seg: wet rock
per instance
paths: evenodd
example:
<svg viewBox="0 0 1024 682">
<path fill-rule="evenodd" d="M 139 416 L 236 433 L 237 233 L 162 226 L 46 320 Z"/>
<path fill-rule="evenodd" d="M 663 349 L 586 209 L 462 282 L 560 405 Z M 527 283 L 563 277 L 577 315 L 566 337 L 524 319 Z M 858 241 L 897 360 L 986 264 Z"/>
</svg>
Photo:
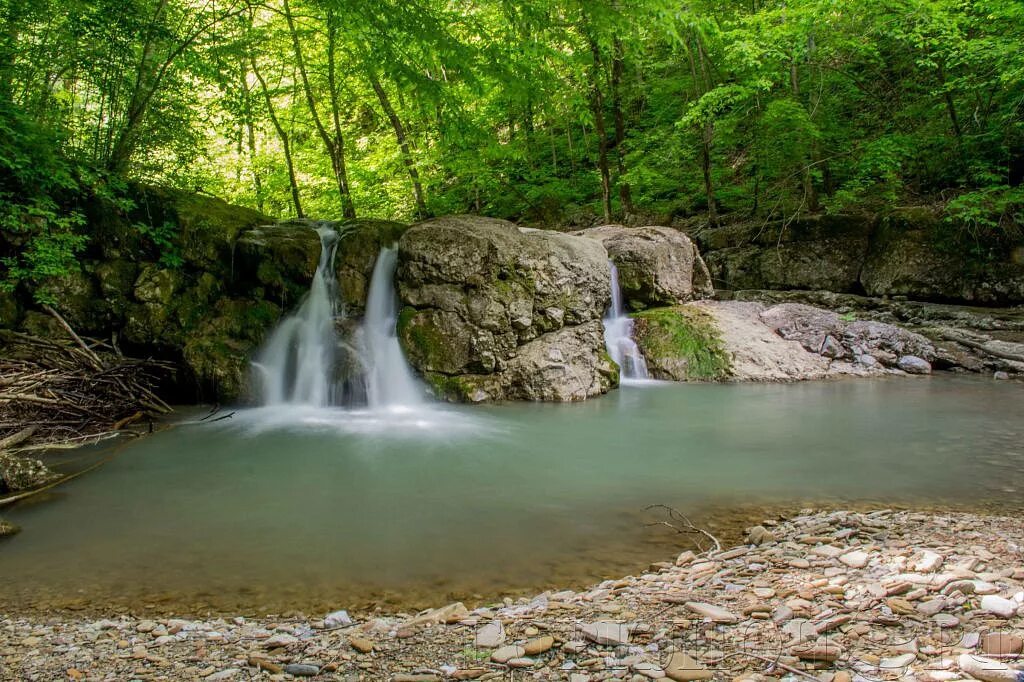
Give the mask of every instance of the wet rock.
<svg viewBox="0 0 1024 682">
<path fill-rule="evenodd" d="M 319 666 L 310 664 L 292 663 L 293 664 L 288 664 L 283 667 L 283 671 L 284 673 L 299 677 L 312 677 L 318 675 L 320 671 Z"/>
<path fill-rule="evenodd" d="M 40 460 L 4 454 L 0 454 L 0 492 L 26 490 L 40 487 L 57 479 L 59 475 L 47 468 Z"/>
<path fill-rule="evenodd" d="M 604 393 L 617 383 L 617 370 L 605 351 L 601 320 L 610 300 L 610 276 L 606 251 L 599 241 L 547 231 L 529 230 L 501 220 L 467 216 L 449 216 L 411 226 L 399 240 L 399 267 L 395 279 L 404 308 L 399 318 L 398 333 L 410 364 L 425 377 L 437 395 L 450 400 L 473 401 L 512 399 L 565 401 L 586 399 Z"/>
<path fill-rule="evenodd" d="M 672 305 L 712 296 L 714 292 L 709 272 L 696 247 L 684 233 L 665 227 L 626 227 L 619 225 L 606 225 L 581 231 L 574 234 L 599 240 L 604 246 L 618 270 L 620 283 L 626 303 L 634 309 Z"/>
<path fill-rule="evenodd" d="M 911 374 L 930 374 L 932 370 L 931 364 L 922 358 L 911 355 L 907 355 L 899 357 L 897 364 L 900 369 Z"/>
</svg>

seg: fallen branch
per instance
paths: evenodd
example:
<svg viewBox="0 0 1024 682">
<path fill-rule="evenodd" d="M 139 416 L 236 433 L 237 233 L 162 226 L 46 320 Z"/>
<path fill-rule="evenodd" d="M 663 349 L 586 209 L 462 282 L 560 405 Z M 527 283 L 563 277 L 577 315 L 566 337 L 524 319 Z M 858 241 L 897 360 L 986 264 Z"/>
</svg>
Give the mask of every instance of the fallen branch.
<svg viewBox="0 0 1024 682">
<path fill-rule="evenodd" d="M 28 439 L 35 433 L 37 426 L 33 425 L 22 429 L 13 434 L 0 439 L 0 451 L 13 447 Z"/>
<path fill-rule="evenodd" d="M 80 346 L 92 363 L 95 369 L 99 370 L 103 368 L 103 364 L 100 358 L 96 354 L 83 340 L 57 311 L 48 305 L 43 305 L 44 310 L 54 317 L 74 341 Z"/>
<path fill-rule="evenodd" d="M 941 329 L 938 333 L 942 338 L 959 344 L 1001 359 L 1017 362 L 1024 363 L 1024 354 L 1017 354 L 990 347 L 989 342 L 978 342 L 957 334 Z"/>
<path fill-rule="evenodd" d="M 0 445 L 14 439 L 3 447 L 44 445 L 79 444 L 123 428 L 150 415 L 167 414 L 173 410 L 155 393 L 160 381 L 173 370 L 168 363 L 123 358 L 111 353 L 100 355 L 90 348 L 87 340 L 69 330 L 69 339 L 44 339 L 16 332 L 0 330 Z"/>
<path fill-rule="evenodd" d="M 713 543 L 714 547 L 714 551 L 721 551 L 721 544 L 717 538 L 707 531 L 697 526 L 685 515 L 674 508 L 664 504 L 654 504 L 645 508 L 645 511 L 656 509 L 664 509 L 675 523 L 668 521 L 659 521 L 646 524 L 648 526 L 665 526 L 675 531 L 680 534 L 701 535 L 705 537 Z M 697 548 L 701 550 L 701 554 L 711 550 L 705 550 L 698 541 Z M 681 527 L 675 524 L 682 524 Z"/>
<path fill-rule="evenodd" d="M 722 657 L 718 662 L 737 656 L 746 656 L 760 660 L 770 664 L 770 665 L 784 670 L 795 675 L 818 682 L 820 682 L 819 678 L 806 672 L 783 663 L 775 659 L 762 655 L 749 652 L 733 652 Z"/>
</svg>

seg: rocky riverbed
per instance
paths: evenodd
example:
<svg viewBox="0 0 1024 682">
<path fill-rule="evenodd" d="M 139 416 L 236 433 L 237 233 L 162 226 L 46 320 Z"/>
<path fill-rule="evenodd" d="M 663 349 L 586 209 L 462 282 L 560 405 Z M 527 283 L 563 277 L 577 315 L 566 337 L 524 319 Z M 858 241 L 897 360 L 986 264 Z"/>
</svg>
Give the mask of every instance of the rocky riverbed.
<svg viewBox="0 0 1024 682">
<path fill-rule="evenodd" d="M 674 559 L 653 565 L 648 573 L 603 582 L 582 591 L 565 590 L 468 609 L 459 602 L 418 613 L 336 612 L 313 617 L 293 612 L 279 617 L 146 620 L 128 615 L 98 621 L 61 613 L 20 617 L 0 615 L 0 680 L 204 680 L 284 679 L 421 681 L 487 679 L 598 681 L 666 679 L 684 681 L 715 678 L 753 682 L 782 677 L 837 682 L 898 679 L 943 682 L 960 679 L 1015 682 L 1023 676 L 1011 667 L 1021 655 L 1024 620 L 1024 527 L 1013 517 L 883 510 L 860 512 L 806 510 L 790 518 L 770 519 L 750 528 L 744 545 L 701 553 L 687 550 Z"/>
</svg>

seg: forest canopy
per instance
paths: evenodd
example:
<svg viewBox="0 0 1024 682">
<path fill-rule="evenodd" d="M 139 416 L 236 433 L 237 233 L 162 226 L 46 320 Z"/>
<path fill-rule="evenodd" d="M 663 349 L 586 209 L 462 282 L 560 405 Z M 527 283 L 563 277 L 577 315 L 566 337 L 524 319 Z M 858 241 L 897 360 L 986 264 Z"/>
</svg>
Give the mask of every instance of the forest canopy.
<svg viewBox="0 0 1024 682">
<path fill-rule="evenodd" d="M 76 197 L 87 195 L 125 203 L 125 182 L 144 182 L 201 191 L 276 216 L 409 218 L 472 211 L 546 225 L 583 224 L 642 216 L 666 220 L 699 216 L 711 222 L 754 216 L 782 218 L 803 213 L 875 210 L 901 202 L 942 204 L 956 230 L 997 233 L 1019 230 L 1024 201 L 1024 5 L 1016 0 L 690 0 L 267 0 L 0 0 L 0 231 L 31 236 L 23 253 L 5 259 L 2 278 L 9 282 L 57 271 L 88 239 Z"/>
</svg>

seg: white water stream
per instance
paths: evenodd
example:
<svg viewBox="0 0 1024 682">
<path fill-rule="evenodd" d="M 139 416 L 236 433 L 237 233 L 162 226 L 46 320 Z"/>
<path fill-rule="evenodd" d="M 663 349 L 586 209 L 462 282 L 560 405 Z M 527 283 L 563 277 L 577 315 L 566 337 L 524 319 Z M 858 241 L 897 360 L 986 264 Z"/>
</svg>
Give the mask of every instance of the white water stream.
<svg viewBox="0 0 1024 682">
<path fill-rule="evenodd" d="M 375 409 L 417 406 L 423 402 L 423 389 L 413 374 L 400 346 L 397 334 L 398 301 L 393 282 L 397 263 L 397 248 L 387 247 L 380 251 L 373 271 L 362 329 L 362 361 L 366 371 L 367 400 L 370 408 Z"/>
<path fill-rule="evenodd" d="M 335 325 L 338 312 L 334 260 L 339 237 L 332 227 L 322 225 L 316 228 L 321 240 L 321 256 L 308 293 L 295 312 L 286 317 L 272 333 L 253 363 L 261 389 L 261 402 L 264 407 L 300 408 L 299 412 L 308 419 L 309 408 L 337 407 L 344 393 L 342 382 L 338 378 L 339 359 L 344 352 L 355 353 L 362 370 L 362 377 L 348 377 L 350 395 L 360 396 L 355 402 L 361 403 L 363 395 L 371 410 L 415 407 L 423 403 L 423 390 L 404 357 L 396 333 L 398 303 L 393 281 L 397 263 L 397 250 L 393 247 L 382 248 L 375 265 L 370 285 L 364 319 L 354 344 L 345 344 L 338 336 Z"/>
<path fill-rule="evenodd" d="M 610 356 L 619 365 L 622 380 L 643 380 L 649 378 L 646 361 L 632 337 L 634 320 L 625 312 L 616 265 L 609 261 L 611 273 L 611 285 L 612 301 L 611 306 L 603 322 L 606 348 Z"/>
<path fill-rule="evenodd" d="M 260 382 L 262 403 L 267 406 L 296 405 L 311 407 L 325 407 L 334 403 L 334 370 L 338 341 L 334 325 L 337 299 L 333 262 L 338 240 L 335 230 L 324 225 L 316 228 L 321 240 L 321 256 L 308 293 L 296 311 L 285 318 L 272 333 L 253 364 Z"/>
</svg>

